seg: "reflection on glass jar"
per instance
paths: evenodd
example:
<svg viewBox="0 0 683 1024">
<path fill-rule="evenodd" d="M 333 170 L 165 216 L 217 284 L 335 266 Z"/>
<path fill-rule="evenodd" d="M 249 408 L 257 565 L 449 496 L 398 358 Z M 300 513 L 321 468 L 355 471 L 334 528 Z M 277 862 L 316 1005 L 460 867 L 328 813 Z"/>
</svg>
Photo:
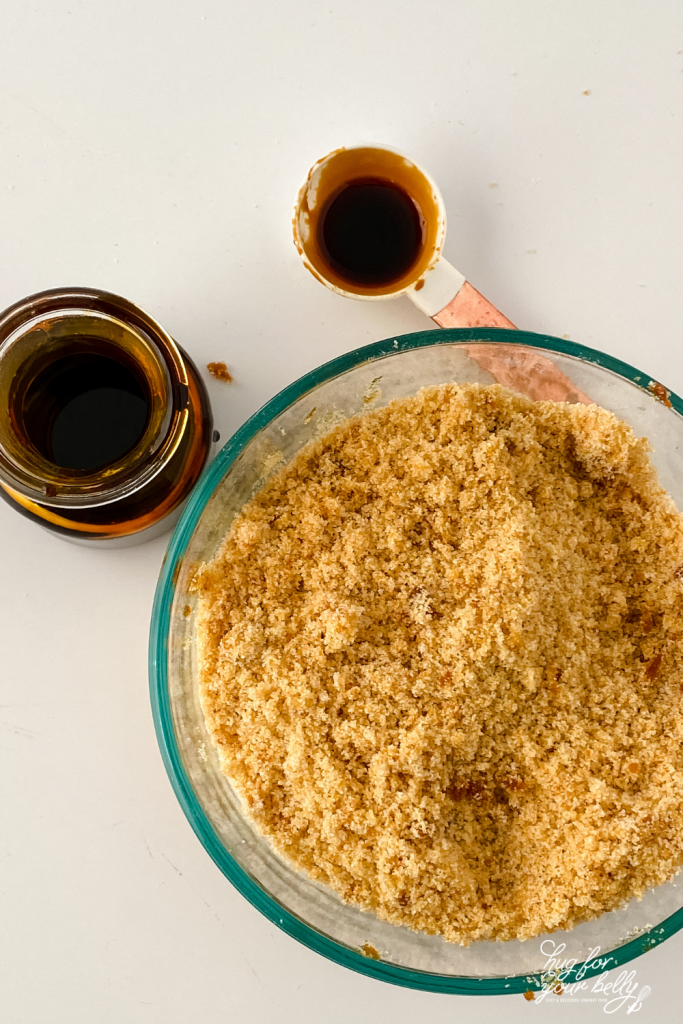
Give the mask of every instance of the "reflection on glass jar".
<svg viewBox="0 0 683 1024">
<path fill-rule="evenodd" d="M 100 547 L 136 543 L 158 535 L 172 526 L 207 460 L 212 442 L 212 418 L 206 390 L 192 361 L 153 318 L 128 300 L 106 292 L 83 288 L 49 290 L 26 298 L 0 314 L 0 496 L 21 513 L 66 538 Z"/>
</svg>

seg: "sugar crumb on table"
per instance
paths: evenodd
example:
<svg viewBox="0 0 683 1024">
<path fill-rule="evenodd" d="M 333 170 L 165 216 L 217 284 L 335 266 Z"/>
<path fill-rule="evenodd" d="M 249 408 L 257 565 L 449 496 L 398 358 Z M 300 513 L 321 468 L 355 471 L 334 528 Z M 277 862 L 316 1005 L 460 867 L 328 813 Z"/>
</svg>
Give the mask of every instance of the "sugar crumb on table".
<svg viewBox="0 0 683 1024">
<path fill-rule="evenodd" d="M 594 405 L 535 402 L 496 386 L 442 385 L 347 421 L 311 443 L 275 475 L 240 513 L 214 560 L 200 571 L 197 584 L 201 700 L 223 769 L 236 786 L 255 825 L 282 855 L 351 902 L 388 920 L 465 944 L 478 939 L 527 938 L 595 917 L 673 876 L 683 860 L 683 656 L 683 518 L 658 483 L 646 443 L 610 413 Z"/>
<path fill-rule="evenodd" d="M 219 361 L 221 362 L 212 362 L 207 364 L 207 369 L 214 378 L 225 383 L 231 383 L 234 379 L 229 371 L 225 362 Z"/>
</svg>

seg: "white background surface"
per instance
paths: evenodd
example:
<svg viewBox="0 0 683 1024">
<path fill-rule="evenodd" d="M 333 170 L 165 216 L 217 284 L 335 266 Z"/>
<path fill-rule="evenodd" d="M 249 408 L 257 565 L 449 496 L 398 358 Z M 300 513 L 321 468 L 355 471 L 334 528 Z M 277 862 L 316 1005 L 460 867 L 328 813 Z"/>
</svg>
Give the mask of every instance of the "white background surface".
<svg viewBox="0 0 683 1024">
<path fill-rule="evenodd" d="M 683 393 L 683 309 L 681 284 L 683 225 L 683 8 L 679 0 L 326 0 L 2 0 L 0 79 L 0 309 L 36 289 L 81 284 L 119 292 L 148 309 L 202 365 L 223 358 L 235 376 L 233 386 L 208 381 L 222 440 L 277 390 L 324 360 L 364 343 L 430 326 L 407 300 L 358 304 L 325 291 L 302 269 L 290 240 L 290 207 L 300 181 L 313 160 L 340 144 L 379 140 L 414 155 L 438 180 L 450 214 L 445 255 L 518 326 L 571 338 L 618 355 Z M 157 749 L 147 697 L 146 650 L 149 613 L 165 540 L 115 553 L 76 548 L 45 533 L 0 503 L 0 912 L 1 1024 L 144 1024 L 308 1022 L 595 1021 L 606 1019 L 600 1004 L 538 1006 L 517 996 L 477 999 L 405 991 L 357 976 L 307 951 L 258 915 L 220 875 L 191 832 L 169 787 Z M 636 1019 L 681 1022 L 681 933 L 631 965 L 652 992 Z"/>
</svg>

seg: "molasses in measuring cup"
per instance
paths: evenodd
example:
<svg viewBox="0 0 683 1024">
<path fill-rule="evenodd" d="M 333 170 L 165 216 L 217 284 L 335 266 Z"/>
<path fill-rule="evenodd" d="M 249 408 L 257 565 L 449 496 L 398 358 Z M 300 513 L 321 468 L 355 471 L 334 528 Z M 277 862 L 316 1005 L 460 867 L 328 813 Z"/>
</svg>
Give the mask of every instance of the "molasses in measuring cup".
<svg viewBox="0 0 683 1024">
<path fill-rule="evenodd" d="M 308 270 L 325 286 L 344 296 L 366 300 L 389 299 L 405 294 L 441 327 L 489 327 L 514 329 L 514 325 L 485 298 L 442 255 L 446 232 L 446 208 L 437 184 L 426 171 L 408 157 L 388 146 L 361 145 L 336 149 L 315 163 L 298 192 L 293 215 L 294 243 Z"/>
<path fill-rule="evenodd" d="M 342 296 L 364 300 L 383 300 L 405 295 L 441 328 L 491 328 L 491 338 L 463 346 L 469 357 L 494 380 L 534 399 L 591 402 L 547 356 L 515 344 L 515 325 L 487 299 L 442 255 L 446 232 L 446 208 L 440 192 L 433 178 L 413 160 L 389 146 L 375 145 L 341 146 L 313 164 L 297 195 L 292 220 L 294 242 L 306 268 L 321 283 Z"/>
</svg>

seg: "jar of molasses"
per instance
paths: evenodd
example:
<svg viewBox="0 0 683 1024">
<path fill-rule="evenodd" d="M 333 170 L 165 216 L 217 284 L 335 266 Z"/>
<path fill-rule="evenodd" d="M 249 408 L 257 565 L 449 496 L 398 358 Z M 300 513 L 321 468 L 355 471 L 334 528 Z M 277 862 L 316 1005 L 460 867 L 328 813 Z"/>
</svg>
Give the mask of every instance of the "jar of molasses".
<svg viewBox="0 0 683 1024">
<path fill-rule="evenodd" d="M 212 419 L 207 392 L 192 361 L 154 319 L 130 301 L 110 293 L 84 288 L 65 288 L 41 292 L 20 301 L 0 314 L 0 496 L 20 513 L 68 539 L 98 547 L 137 543 L 161 534 L 172 526 L 209 457 L 212 440 Z"/>
</svg>

